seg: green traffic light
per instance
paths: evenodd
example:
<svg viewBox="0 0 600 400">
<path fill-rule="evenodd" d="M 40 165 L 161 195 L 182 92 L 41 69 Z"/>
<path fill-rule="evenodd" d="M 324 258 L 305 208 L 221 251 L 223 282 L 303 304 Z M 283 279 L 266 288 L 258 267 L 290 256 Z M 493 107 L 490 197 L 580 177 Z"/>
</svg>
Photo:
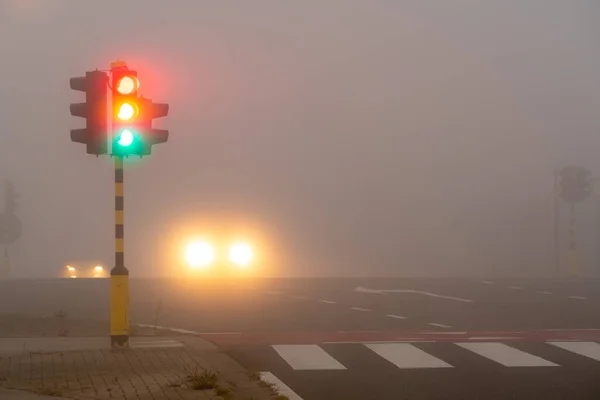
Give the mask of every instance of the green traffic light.
<svg viewBox="0 0 600 400">
<path fill-rule="evenodd" d="M 120 136 L 118 140 L 117 139 L 117 144 L 118 144 L 123 147 L 127 147 L 133 144 L 134 140 L 134 136 L 132 132 L 128 129 L 126 129 L 122 131 Z"/>
</svg>

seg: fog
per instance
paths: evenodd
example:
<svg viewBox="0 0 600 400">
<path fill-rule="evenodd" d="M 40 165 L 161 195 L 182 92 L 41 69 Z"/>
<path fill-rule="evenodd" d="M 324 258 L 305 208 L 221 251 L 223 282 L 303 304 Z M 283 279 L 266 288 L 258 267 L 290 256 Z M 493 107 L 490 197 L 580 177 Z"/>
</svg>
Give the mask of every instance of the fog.
<svg viewBox="0 0 600 400">
<path fill-rule="evenodd" d="M 274 1 L 228 2 L 132 0 L 128 1 L 0 0 L 0 121 L 0 177 L 13 180 L 20 195 L 21 240 L 9 247 L 15 273 L 20 276 L 52 276 L 71 260 L 97 260 L 109 266 L 113 265 L 113 178 L 110 159 L 85 154 L 85 146 L 70 142 L 69 130 L 85 123 L 69 115 L 69 104 L 83 100 L 83 94 L 69 90 L 69 78 L 122 59 L 139 72 L 143 95 L 170 104 L 170 115 L 159 124 L 170 131 L 169 141 L 154 148 L 151 157 L 128 163 L 125 177 L 126 265 L 134 276 L 163 275 L 175 261 L 180 230 L 218 222 L 222 215 L 252 225 L 275 257 L 269 273 L 277 275 L 479 275 L 487 273 L 536 274 L 552 268 L 552 170 L 567 164 L 580 164 L 600 174 L 600 49 L 598 45 L 600 6 L 594 0 L 469 0 L 357 1 L 341 0 L 290 2 Z M 582 268 L 592 271 L 598 263 L 598 209 L 590 199 L 578 212 Z"/>
</svg>

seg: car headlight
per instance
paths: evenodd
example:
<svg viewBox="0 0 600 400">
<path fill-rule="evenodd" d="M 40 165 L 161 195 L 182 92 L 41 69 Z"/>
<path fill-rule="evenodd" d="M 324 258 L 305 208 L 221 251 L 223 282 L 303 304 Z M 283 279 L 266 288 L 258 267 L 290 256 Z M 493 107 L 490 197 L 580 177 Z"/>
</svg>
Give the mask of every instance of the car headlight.
<svg viewBox="0 0 600 400">
<path fill-rule="evenodd" d="M 245 267 L 250 265 L 253 259 L 253 251 L 251 246 L 245 243 L 236 243 L 230 247 L 229 252 L 229 257 L 230 261 L 237 265 L 241 267 Z"/>
<path fill-rule="evenodd" d="M 199 241 L 195 242 L 191 242 L 186 248 L 185 253 L 185 257 L 188 264 L 191 268 L 207 267 L 214 261 L 215 257 L 215 252 L 213 247 L 210 243 Z"/>
</svg>

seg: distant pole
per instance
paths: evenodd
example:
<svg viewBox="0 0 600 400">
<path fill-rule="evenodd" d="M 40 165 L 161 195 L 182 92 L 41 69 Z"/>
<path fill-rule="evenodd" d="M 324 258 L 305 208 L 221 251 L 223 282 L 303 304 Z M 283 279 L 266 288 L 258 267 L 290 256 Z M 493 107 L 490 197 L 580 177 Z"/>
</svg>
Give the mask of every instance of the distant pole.
<svg viewBox="0 0 600 400">
<path fill-rule="evenodd" d="M 570 222 L 569 226 L 570 244 L 569 248 L 570 252 L 570 273 L 573 277 L 577 275 L 577 255 L 575 243 L 575 207 L 574 203 L 570 203 Z"/>
<path fill-rule="evenodd" d="M 1 270 L 0 271 L 0 279 L 10 279 L 11 277 L 11 268 L 9 255 L 8 250 L 9 249 L 5 248 L 3 261 Z"/>
<path fill-rule="evenodd" d="M 555 169 L 554 172 L 554 180 L 553 203 L 553 216 L 554 220 L 553 233 L 554 260 L 554 272 L 556 276 L 560 276 L 560 258 L 559 225 L 559 171 Z"/>
</svg>

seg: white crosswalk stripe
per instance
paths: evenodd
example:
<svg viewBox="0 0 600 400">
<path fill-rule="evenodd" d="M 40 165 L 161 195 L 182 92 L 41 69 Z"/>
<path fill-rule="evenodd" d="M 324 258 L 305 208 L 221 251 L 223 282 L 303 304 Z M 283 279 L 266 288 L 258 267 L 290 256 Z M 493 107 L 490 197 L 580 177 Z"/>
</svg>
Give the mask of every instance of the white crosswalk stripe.
<svg viewBox="0 0 600 400">
<path fill-rule="evenodd" d="M 548 342 L 548 344 L 555 346 L 574 353 L 587 357 L 600 362 L 600 344 L 593 342 Z"/>
<path fill-rule="evenodd" d="M 517 349 L 509 346 L 503 343 L 489 342 L 481 342 L 479 343 L 457 343 L 457 345 L 496 362 L 508 367 L 539 367 L 558 366 L 558 365 L 542 358 Z"/>
<path fill-rule="evenodd" d="M 386 360 L 390 366 L 400 369 L 458 368 L 468 365 L 462 364 L 452 365 L 458 361 L 445 360 L 443 347 L 456 346 L 476 355 L 506 367 L 514 368 L 555 367 L 565 367 L 552 361 L 555 354 L 551 353 L 550 359 L 545 359 L 543 348 L 538 345 L 532 353 L 519 349 L 525 347 L 499 342 L 478 342 L 436 343 L 431 346 L 438 346 L 435 355 L 428 353 L 432 347 L 425 347 L 425 351 L 418 343 L 394 342 L 349 343 L 298 345 L 275 345 L 271 346 L 278 355 L 282 359 L 294 370 L 344 370 L 356 367 L 356 365 L 344 365 L 349 361 L 340 361 L 327 352 L 337 348 L 332 354 L 344 354 L 338 346 L 347 346 L 345 350 L 355 352 L 359 349 L 357 345 L 370 350 L 370 354 Z M 574 354 L 576 357 L 581 356 L 600 362 L 600 343 L 571 341 L 569 342 L 546 342 L 547 350 L 551 350 L 552 345 Z M 368 353 L 363 351 L 361 356 L 365 357 Z M 363 365 L 368 365 L 369 361 L 365 360 Z"/>
<path fill-rule="evenodd" d="M 275 345 L 272 346 L 283 359 L 295 370 L 342 370 L 347 368 L 317 345 Z"/>
<path fill-rule="evenodd" d="M 453 366 L 427 353 L 411 344 L 405 343 L 387 343 L 383 344 L 366 344 L 367 347 L 399 368 L 404 369 L 431 368 L 445 368 Z"/>
</svg>

